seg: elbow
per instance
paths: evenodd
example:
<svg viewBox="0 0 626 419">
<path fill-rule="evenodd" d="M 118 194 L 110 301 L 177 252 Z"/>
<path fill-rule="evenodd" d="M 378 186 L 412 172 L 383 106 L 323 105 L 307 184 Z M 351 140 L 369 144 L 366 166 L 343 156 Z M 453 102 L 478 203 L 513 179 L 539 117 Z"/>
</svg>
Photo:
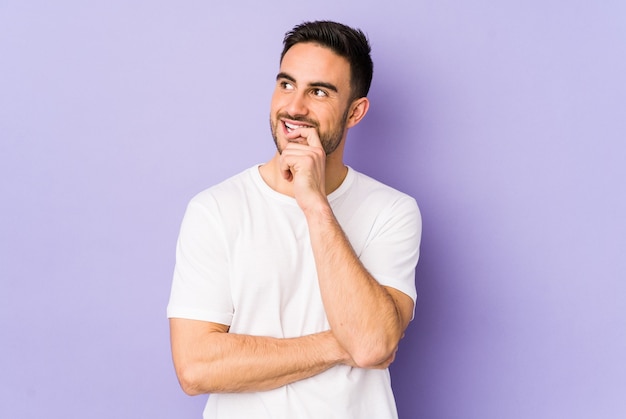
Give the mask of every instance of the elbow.
<svg viewBox="0 0 626 419">
<path fill-rule="evenodd" d="M 373 345 L 363 345 L 360 349 L 352 351 L 351 354 L 353 360 L 357 367 L 366 369 L 379 368 L 385 368 L 389 366 L 394 359 L 397 348 L 397 343 L 390 342 L 388 343 L 381 343 Z"/>
<path fill-rule="evenodd" d="M 205 394 L 197 390 L 197 387 L 191 386 L 188 385 L 181 382 L 181 387 L 184 393 L 189 396 L 197 396 L 203 394 Z"/>
<path fill-rule="evenodd" d="M 352 339 L 345 339 L 340 342 L 350 357 L 353 365 L 360 368 L 371 369 L 387 368 L 395 358 L 399 342 L 402 336 L 403 331 L 389 328 L 374 332 L 364 333 L 360 336 L 356 335 L 351 335 Z"/>
<path fill-rule="evenodd" d="M 192 383 L 181 381 L 180 380 L 180 384 L 183 391 L 186 395 L 191 396 L 195 396 L 200 395 L 205 393 L 201 392 L 198 387 Z"/>
<path fill-rule="evenodd" d="M 199 375 L 193 367 L 187 366 L 185 367 L 181 367 L 176 369 L 177 376 L 180 386 L 184 393 L 190 396 L 195 396 L 208 393 L 210 392 L 206 385 L 206 381 L 201 379 Z"/>
<path fill-rule="evenodd" d="M 368 369 L 374 369 L 386 367 L 392 362 L 387 362 L 388 357 L 386 358 L 382 356 L 379 356 L 368 354 L 363 355 L 365 356 L 357 355 L 353 357 L 354 364 L 359 368 Z"/>
<path fill-rule="evenodd" d="M 194 396 L 202 394 L 199 388 L 197 380 L 194 377 L 192 373 L 185 369 L 186 370 L 182 370 L 177 371 L 177 376 L 180 386 L 184 393 L 190 396 Z"/>
</svg>

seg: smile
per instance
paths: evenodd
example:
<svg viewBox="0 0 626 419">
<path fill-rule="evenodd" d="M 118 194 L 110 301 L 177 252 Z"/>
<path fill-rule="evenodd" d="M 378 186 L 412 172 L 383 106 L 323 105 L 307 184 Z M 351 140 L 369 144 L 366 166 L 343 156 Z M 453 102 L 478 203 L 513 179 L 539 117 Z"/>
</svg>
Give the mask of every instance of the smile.
<svg viewBox="0 0 626 419">
<path fill-rule="evenodd" d="M 289 133 L 297 129 L 302 128 L 306 128 L 310 126 L 306 125 L 300 125 L 284 122 L 284 124 L 286 128 Z"/>
</svg>

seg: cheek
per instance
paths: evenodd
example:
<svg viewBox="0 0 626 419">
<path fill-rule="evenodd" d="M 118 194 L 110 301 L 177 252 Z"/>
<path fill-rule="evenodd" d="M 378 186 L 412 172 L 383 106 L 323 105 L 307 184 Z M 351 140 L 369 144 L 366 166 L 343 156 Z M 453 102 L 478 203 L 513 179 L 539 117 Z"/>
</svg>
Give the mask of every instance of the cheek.
<svg viewBox="0 0 626 419">
<path fill-rule="evenodd" d="M 278 110 L 283 107 L 284 107 L 288 100 L 288 99 L 287 95 L 283 92 L 277 89 L 275 89 L 271 97 L 271 100 L 270 105 L 273 111 Z"/>
<path fill-rule="evenodd" d="M 343 115 L 340 113 L 334 111 L 330 114 L 327 114 L 325 120 L 324 126 L 325 126 L 327 130 L 334 130 L 336 129 L 343 124 Z"/>
<path fill-rule="evenodd" d="M 280 105 L 280 100 L 279 95 L 276 94 L 276 92 L 272 95 L 270 103 L 270 108 L 273 114 L 279 107 Z"/>
<path fill-rule="evenodd" d="M 270 110 L 271 114 L 274 114 L 277 108 L 277 102 L 273 96 L 270 103 Z"/>
</svg>

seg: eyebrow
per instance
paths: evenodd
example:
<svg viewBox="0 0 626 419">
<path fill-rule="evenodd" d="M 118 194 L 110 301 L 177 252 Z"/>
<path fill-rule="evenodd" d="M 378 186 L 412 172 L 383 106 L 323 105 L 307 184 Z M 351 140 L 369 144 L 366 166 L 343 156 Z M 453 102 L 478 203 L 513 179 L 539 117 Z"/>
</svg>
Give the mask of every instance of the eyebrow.
<svg viewBox="0 0 626 419">
<path fill-rule="evenodd" d="M 319 81 L 317 82 L 313 82 L 308 84 L 309 87 L 319 87 L 328 89 L 337 93 L 338 91 L 337 87 L 334 85 L 330 83 Z M 285 79 L 290 81 L 294 83 L 296 83 L 296 82 L 295 78 L 286 73 L 282 72 L 279 72 L 276 78 L 277 81 L 281 79 Z"/>
</svg>

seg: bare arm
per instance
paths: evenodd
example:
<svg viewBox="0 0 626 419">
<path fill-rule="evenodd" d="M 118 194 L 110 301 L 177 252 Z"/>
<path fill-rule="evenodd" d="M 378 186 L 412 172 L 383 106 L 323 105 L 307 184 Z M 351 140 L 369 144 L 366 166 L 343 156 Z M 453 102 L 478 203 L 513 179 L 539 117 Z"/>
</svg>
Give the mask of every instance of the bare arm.
<svg viewBox="0 0 626 419">
<path fill-rule="evenodd" d="M 176 372 L 182 388 L 189 395 L 208 393 L 262 391 L 277 388 L 296 381 L 316 375 L 336 365 L 350 362 L 348 354 L 344 351 L 330 331 L 291 339 L 282 339 L 234 334 L 228 333 L 228 326 L 207 322 L 173 318 L 170 323 L 172 353 Z"/>
<path fill-rule="evenodd" d="M 324 307 L 333 333 L 358 366 L 366 368 L 373 368 L 392 359 L 412 315 L 413 301 L 410 297 L 392 288 L 382 286 L 369 273 L 361 263 L 332 212 L 325 193 L 326 159 L 315 129 L 302 129 L 293 131 L 290 135 L 306 137 L 308 144 L 288 144 L 281 156 L 281 169 L 284 178 L 292 183 L 295 197 L 307 219 Z"/>
<path fill-rule="evenodd" d="M 329 208 L 323 204 L 319 210 L 312 210 L 307 213 L 307 217 L 316 264 L 321 292 L 327 316 L 333 332 L 338 340 L 351 355 L 357 365 L 364 367 L 372 367 L 384 361 L 393 354 L 411 318 L 413 309 L 413 300 L 408 296 L 392 288 L 381 286 L 362 265 Z"/>
</svg>

